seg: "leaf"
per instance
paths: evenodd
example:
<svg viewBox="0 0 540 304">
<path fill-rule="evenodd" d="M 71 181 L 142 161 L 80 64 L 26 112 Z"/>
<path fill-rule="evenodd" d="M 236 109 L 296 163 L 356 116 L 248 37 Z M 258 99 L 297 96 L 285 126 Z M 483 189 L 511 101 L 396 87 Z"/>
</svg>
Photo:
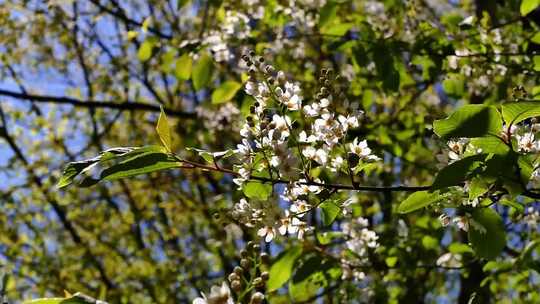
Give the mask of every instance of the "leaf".
<svg viewBox="0 0 540 304">
<path fill-rule="evenodd" d="M 481 153 L 507 154 L 511 149 L 499 138 L 490 136 L 488 137 L 483 137 L 475 138 L 471 139 L 470 144 L 472 145 L 477 149 L 481 149 Z"/>
<path fill-rule="evenodd" d="M 320 210 L 321 208 L 322 214 L 322 221 L 325 226 L 331 225 L 334 221 L 340 212 L 341 208 L 333 202 L 329 201 L 326 201 L 319 205 Z"/>
<path fill-rule="evenodd" d="M 260 182 L 249 182 L 245 184 L 244 184 L 242 188 L 243 190 L 244 195 L 245 195 L 249 198 L 257 199 L 262 200 L 267 200 L 268 198 L 272 193 L 272 185 L 268 184 L 264 184 Z"/>
<path fill-rule="evenodd" d="M 524 207 L 520 203 L 515 201 L 516 200 L 503 198 L 497 202 L 503 205 L 511 207 L 515 209 L 519 212 L 524 212 Z"/>
<path fill-rule="evenodd" d="M 520 12 L 522 16 L 526 16 L 527 15 L 534 10 L 540 5 L 540 0 L 523 0 L 521 3 L 520 8 Z"/>
<path fill-rule="evenodd" d="M 469 200 L 473 200 L 473 199 L 477 198 L 487 192 L 489 188 L 489 184 L 488 183 L 484 178 L 480 177 L 474 177 L 476 178 L 472 178 L 469 184 Z"/>
<path fill-rule="evenodd" d="M 150 153 L 144 153 L 128 159 L 112 166 L 102 171 L 100 178 L 102 180 L 112 180 L 134 176 L 167 169 L 180 167 L 182 163 L 178 161 L 173 157 L 165 153 L 148 152 Z"/>
<path fill-rule="evenodd" d="M 175 75 L 177 79 L 182 80 L 187 80 L 191 77 L 192 71 L 192 59 L 189 55 L 188 53 L 184 53 L 179 59 L 177 59 L 175 67 Z"/>
<path fill-rule="evenodd" d="M 467 180 L 470 175 L 479 167 L 486 158 L 486 154 L 479 154 L 475 155 L 469 156 L 457 161 L 456 161 L 440 170 L 435 179 L 432 186 L 432 190 L 436 190 L 452 186 L 456 186 Z"/>
<path fill-rule="evenodd" d="M 404 214 L 412 212 L 437 202 L 445 198 L 446 196 L 440 195 L 439 191 L 432 192 L 428 191 L 417 191 L 408 196 L 404 201 L 400 203 L 397 210 L 399 213 Z"/>
<path fill-rule="evenodd" d="M 505 104 L 502 105 L 502 115 L 507 125 L 512 124 L 516 124 L 526 119 L 537 116 L 540 116 L 540 101 L 531 101 L 527 102 L 517 102 Z"/>
<path fill-rule="evenodd" d="M 462 137 L 470 138 L 477 137 L 483 137 L 489 135 L 498 136 L 502 129 L 502 123 L 500 115 L 496 108 L 492 106 L 480 105 L 475 104 L 461 107 L 445 119 L 437 120 L 433 123 L 434 131 L 438 136 L 444 139 Z"/>
<path fill-rule="evenodd" d="M 155 44 L 155 41 L 151 39 L 146 39 L 140 46 L 137 55 L 140 61 L 144 62 L 151 58 L 152 54 L 152 51 Z"/>
<path fill-rule="evenodd" d="M 474 253 L 473 249 L 468 245 L 467 244 L 459 243 L 451 243 L 448 248 L 451 253 L 455 254 Z"/>
<path fill-rule="evenodd" d="M 345 235 L 341 232 L 337 231 L 327 231 L 329 232 L 317 233 L 316 235 L 318 242 L 322 245 L 327 245 L 331 243 L 333 239 L 339 238 L 344 236 Z"/>
<path fill-rule="evenodd" d="M 385 260 L 386 265 L 391 268 L 393 268 L 395 266 L 398 261 L 398 257 L 393 256 L 391 257 L 387 257 Z"/>
<path fill-rule="evenodd" d="M 212 104 L 219 104 L 224 103 L 230 100 L 235 96 L 238 91 L 242 86 L 242 84 L 234 81 L 228 81 L 223 83 L 220 87 L 213 92 L 211 97 L 212 101 Z"/>
<path fill-rule="evenodd" d="M 305 302 L 315 296 L 320 289 L 329 286 L 329 282 L 338 279 L 341 275 L 341 269 L 335 261 L 325 258 L 318 254 L 309 254 L 300 260 L 300 265 L 296 270 L 289 284 L 289 294 L 295 302 Z"/>
<path fill-rule="evenodd" d="M 267 288 L 269 292 L 277 290 L 289 280 L 292 274 L 293 267 L 297 258 L 301 255 L 302 251 L 302 247 L 293 247 L 285 251 L 280 256 L 272 265 L 269 272 L 269 278 L 267 284 Z"/>
<path fill-rule="evenodd" d="M 62 303 L 65 299 L 66 298 L 42 298 L 38 299 L 30 300 L 23 302 L 23 304 L 58 304 Z"/>
<path fill-rule="evenodd" d="M 342 36 L 347 33 L 348 30 L 352 28 L 353 24 L 351 23 L 337 23 L 339 24 L 328 25 L 321 29 L 321 34 L 325 35 L 334 36 Z"/>
<path fill-rule="evenodd" d="M 64 170 L 60 179 L 57 184 L 57 188 L 61 189 L 66 187 L 72 183 L 76 176 L 77 176 L 81 173 L 86 169 L 95 164 L 99 161 L 99 157 L 91 159 L 75 162 L 68 163 Z"/>
<path fill-rule="evenodd" d="M 502 219 L 497 212 L 490 208 L 475 208 L 472 214 L 472 219 L 477 223 L 484 227 L 486 231 L 483 233 L 477 229 L 471 223 L 469 226 L 468 237 L 477 256 L 487 259 L 494 259 L 500 254 L 506 245 L 506 236 L 504 224 Z"/>
<path fill-rule="evenodd" d="M 199 90 L 203 88 L 210 82 L 212 74 L 213 63 L 211 58 L 208 54 L 204 54 L 198 61 L 192 71 L 192 76 L 193 84 L 196 90 Z"/>
<path fill-rule="evenodd" d="M 167 117 L 162 107 L 161 106 L 161 111 L 158 120 L 156 128 L 157 133 L 163 145 L 167 150 L 169 152 L 171 152 L 172 142 L 170 129 Z"/>
<path fill-rule="evenodd" d="M 465 81 L 464 77 L 460 74 L 450 74 L 447 79 L 443 80 L 442 85 L 444 92 L 449 95 L 449 96 L 458 98 L 462 96 L 464 93 Z"/>
<path fill-rule="evenodd" d="M 43 298 L 25 301 L 23 304 L 92 304 L 96 303 L 96 300 L 88 296 L 81 293 L 76 293 L 75 295 L 63 298 Z M 101 303 L 108 304 L 102 301 L 101 300 L 100 304 Z"/>
</svg>

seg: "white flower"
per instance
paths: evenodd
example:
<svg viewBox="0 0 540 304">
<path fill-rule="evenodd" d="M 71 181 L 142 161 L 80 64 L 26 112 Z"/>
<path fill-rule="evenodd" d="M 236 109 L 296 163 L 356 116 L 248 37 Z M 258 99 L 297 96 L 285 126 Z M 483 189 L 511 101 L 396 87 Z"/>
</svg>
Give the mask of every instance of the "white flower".
<svg viewBox="0 0 540 304">
<path fill-rule="evenodd" d="M 270 243 L 276 234 L 276 232 L 274 228 L 269 226 L 265 226 L 265 227 L 260 228 L 257 233 L 257 235 L 261 237 L 265 237 L 265 241 Z"/>
<path fill-rule="evenodd" d="M 516 137 L 518 144 L 518 149 L 520 152 L 531 153 L 529 152 L 535 153 L 540 151 L 540 142 L 535 139 L 535 135 L 531 132 L 528 132 L 523 135 L 516 135 Z"/>
<path fill-rule="evenodd" d="M 230 290 L 226 282 L 223 282 L 221 286 L 212 286 L 210 293 L 207 298 L 204 293 L 201 293 L 202 297 L 197 298 L 193 300 L 192 304 L 234 304 L 234 300 L 231 296 Z"/>
<path fill-rule="evenodd" d="M 465 200 L 461 203 L 463 203 L 463 205 L 468 206 L 477 207 L 479 203 L 479 202 L 478 198 L 476 198 L 472 200 Z"/>
<path fill-rule="evenodd" d="M 315 136 L 311 135 L 307 136 L 307 134 L 305 131 L 301 131 L 298 136 L 298 141 L 302 143 L 312 143 L 316 141 L 317 140 Z"/>
<path fill-rule="evenodd" d="M 365 140 L 358 142 L 358 138 L 355 138 L 351 144 L 349 146 L 351 152 L 359 156 L 360 158 L 361 159 L 371 161 L 375 161 L 380 160 L 380 158 L 376 156 L 371 154 L 371 150 L 368 146 L 367 141 Z"/>
<path fill-rule="evenodd" d="M 310 146 L 303 149 L 302 153 L 307 159 L 313 160 L 322 165 L 326 164 L 328 160 L 328 153 L 323 149 L 316 149 Z"/>
<path fill-rule="evenodd" d="M 300 224 L 300 220 L 299 219 L 295 217 L 291 217 L 288 211 L 286 209 L 285 213 L 285 217 L 280 220 L 281 224 L 281 225 L 278 229 L 278 230 L 281 235 L 285 235 L 288 231 L 289 234 L 293 234 L 297 232 L 298 230 L 298 225 Z"/>
<path fill-rule="evenodd" d="M 274 114 L 272 118 L 272 123 L 274 124 L 274 128 L 269 132 L 269 138 L 274 139 L 276 139 L 281 142 L 288 138 L 290 134 L 289 129 L 289 127 L 291 124 L 290 118 L 287 116 L 283 117 L 276 114 Z"/>
<path fill-rule="evenodd" d="M 450 217 L 447 214 L 443 213 L 438 217 L 438 218 L 442 226 L 445 227 L 449 225 L 451 221 Z"/>
<path fill-rule="evenodd" d="M 349 115 L 346 117 L 342 115 L 340 115 L 339 114 L 338 119 L 341 124 L 343 129 L 346 131 L 350 128 L 357 128 L 359 125 L 358 117 L 356 116 L 351 116 Z"/>
<path fill-rule="evenodd" d="M 332 160 L 330 169 L 332 172 L 336 172 L 340 170 L 344 165 L 345 164 L 345 160 L 340 156 L 337 156 Z"/>
<path fill-rule="evenodd" d="M 301 217 L 305 215 L 307 211 L 308 211 L 313 207 L 304 200 L 298 200 L 300 201 L 296 201 L 291 205 L 290 210 L 291 212 L 295 214 L 295 216 L 299 216 Z"/>
<path fill-rule="evenodd" d="M 442 255 L 437 259 L 436 264 L 437 266 L 450 267 L 460 267 L 461 265 L 461 255 L 459 254 L 454 254 L 449 252 Z"/>
<path fill-rule="evenodd" d="M 457 225 L 459 229 L 466 231 L 470 230 L 469 229 L 469 222 L 468 218 L 464 216 L 459 216 L 461 217 L 454 217 L 452 221 Z"/>
</svg>

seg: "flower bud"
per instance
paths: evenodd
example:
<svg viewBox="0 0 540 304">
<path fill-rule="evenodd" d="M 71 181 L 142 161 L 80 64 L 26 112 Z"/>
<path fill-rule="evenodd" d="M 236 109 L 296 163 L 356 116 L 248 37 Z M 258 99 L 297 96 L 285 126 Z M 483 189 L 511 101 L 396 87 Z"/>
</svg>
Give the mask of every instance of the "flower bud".
<svg viewBox="0 0 540 304">
<path fill-rule="evenodd" d="M 251 264 L 249 260 L 244 258 L 242 260 L 241 258 L 240 264 L 243 269 L 249 269 Z"/>
<path fill-rule="evenodd" d="M 240 251 L 240 253 L 241 257 L 245 258 L 248 257 L 248 253 L 247 250 L 244 249 Z"/>
<path fill-rule="evenodd" d="M 260 251 L 260 247 L 261 248 L 259 244 L 254 244 L 253 246 L 253 250 L 256 251 Z"/>
<path fill-rule="evenodd" d="M 240 276 L 237 274 L 233 272 L 234 273 L 229 274 L 228 278 L 229 282 L 236 281 L 236 280 L 240 280 Z"/>
<path fill-rule="evenodd" d="M 252 295 L 250 300 L 250 304 L 258 304 L 262 303 L 265 297 L 263 296 L 265 295 L 260 292 L 257 292 Z"/>
<path fill-rule="evenodd" d="M 264 282 L 262 278 L 261 277 L 257 277 L 253 280 L 253 284 L 256 288 L 260 288 L 264 286 Z"/>
<path fill-rule="evenodd" d="M 269 278 L 269 273 L 267 271 L 263 271 L 265 272 L 262 272 L 260 276 L 262 279 L 262 280 L 267 281 Z"/>
<path fill-rule="evenodd" d="M 238 292 L 242 289 L 241 282 L 239 280 L 235 280 L 231 282 L 231 288 L 233 291 Z"/>
<path fill-rule="evenodd" d="M 242 267 L 237 266 L 233 268 L 235 269 L 233 270 L 235 274 L 239 275 L 239 276 L 243 274 L 244 271 Z"/>
<path fill-rule="evenodd" d="M 262 263 L 267 264 L 271 263 L 270 262 L 270 257 L 267 252 L 262 252 L 260 255 L 260 256 Z"/>
</svg>

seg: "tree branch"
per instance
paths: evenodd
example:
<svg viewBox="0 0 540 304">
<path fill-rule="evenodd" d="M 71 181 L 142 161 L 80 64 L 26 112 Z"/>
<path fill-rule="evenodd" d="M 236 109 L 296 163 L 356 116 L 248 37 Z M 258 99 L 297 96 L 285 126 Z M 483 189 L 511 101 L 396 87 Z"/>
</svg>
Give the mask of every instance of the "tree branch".
<svg viewBox="0 0 540 304">
<path fill-rule="evenodd" d="M 122 111 L 141 111 L 160 112 L 160 107 L 152 104 L 140 102 L 126 101 L 118 103 L 108 101 L 90 100 L 81 100 L 70 97 L 64 96 L 36 95 L 24 93 L 20 93 L 2 89 L 0 89 L 0 96 L 6 96 L 22 100 L 32 101 L 36 103 L 50 103 L 71 105 L 75 107 L 89 108 L 90 109 L 103 108 L 116 109 Z M 198 116 L 193 112 L 187 112 L 168 108 L 164 108 L 164 111 L 169 115 L 182 118 L 194 119 Z"/>
</svg>

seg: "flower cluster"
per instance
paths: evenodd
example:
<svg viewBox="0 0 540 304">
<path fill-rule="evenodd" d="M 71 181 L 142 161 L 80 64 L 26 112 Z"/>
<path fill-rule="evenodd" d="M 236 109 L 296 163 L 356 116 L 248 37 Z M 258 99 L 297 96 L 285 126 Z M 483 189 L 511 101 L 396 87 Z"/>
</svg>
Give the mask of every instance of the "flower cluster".
<svg viewBox="0 0 540 304">
<path fill-rule="evenodd" d="M 319 167 L 335 174 L 354 174 L 360 172 L 363 164 L 381 160 L 374 155 L 366 140 L 355 138 L 350 141 L 347 136 L 349 130 L 359 127 L 363 112 L 350 112 L 346 115 L 335 113 L 333 104 L 336 100 L 337 92 L 333 85 L 332 71 L 327 69 L 322 70 L 319 80 L 322 85 L 316 96 L 315 100 L 310 103 L 305 102 L 299 84 L 287 79 L 285 72 L 276 70 L 272 65 L 266 64 L 263 57 L 257 57 L 253 52 L 242 57 L 248 67 L 249 79 L 245 86 L 245 92 L 255 100 L 250 108 L 250 113 L 240 131 L 242 141 L 235 151 L 241 162 L 235 168 L 238 175 L 233 181 L 242 189 L 253 178 L 262 177 L 272 180 L 288 180 L 281 196 L 282 200 L 288 203 L 288 208 L 283 209 L 274 202 L 258 199 L 242 199 L 233 207 L 232 216 L 238 221 L 250 227 L 257 228 L 258 234 L 268 242 L 274 239 L 276 235 L 296 234 L 300 240 L 312 229 L 304 219 L 305 214 L 314 209 L 325 199 L 317 196 L 324 190 L 324 181 L 310 175 L 310 169 Z"/>
<path fill-rule="evenodd" d="M 345 222 L 341 225 L 341 229 L 346 236 L 346 247 L 349 251 L 343 251 L 341 260 L 342 274 L 342 279 L 353 279 L 359 281 L 364 280 L 367 276 L 356 268 L 366 265 L 368 262 L 368 249 L 375 249 L 379 246 L 378 241 L 378 237 L 376 233 L 368 228 L 369 224 L 367 219 L 359 217 L 351 220 L 350 222 Z"/>
</svg>

